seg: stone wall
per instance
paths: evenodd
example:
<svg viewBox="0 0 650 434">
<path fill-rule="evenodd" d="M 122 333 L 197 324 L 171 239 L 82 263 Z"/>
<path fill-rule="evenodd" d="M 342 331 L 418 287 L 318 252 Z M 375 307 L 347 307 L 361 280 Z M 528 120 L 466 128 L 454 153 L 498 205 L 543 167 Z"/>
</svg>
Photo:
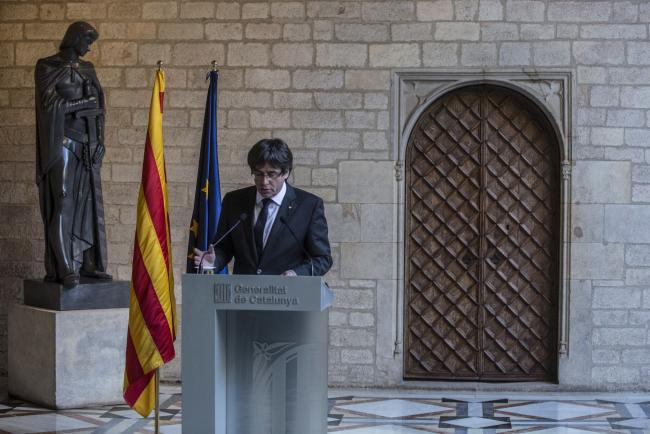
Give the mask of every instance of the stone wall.
<svg viewBox="0 0 650 434">
<path fill-rule="evenodd" d="M 650 4 L 644 1 L 457 0 L 413 1 L 115 1 L 70 2 L 26 0 L 0 2 L 0 300 L 0 375 L 6 375 L 6 306 L 20 298 L 21 278 L 42 276 L 42 234 L 34 175 L 33 64 L 40 57 L 54 53 L 68 23 L 82 18 L 97 26 L 101 36 L 87 57 L 94 62 L 107 96 L 107 152 L 103 169 L 110 270 L 118 279 L 129 279 L 135 208 L 155 61 L 163 59 L 167 76 L 165 128 L 176 277 L 179 281 L 184 259 L 206 92 L 205 74 L 214 59 L 221 67 L 219 113 L 221 177 L 225 191 L 251 183 L 244 157 L 250 145 L 263 136 L 284 137 L 295 152 L 297 167 L 292 178 L 293 184 L 317 193 L 325 199 L 336 263 L 327 278 L 338 296 L 330 317 L 330 382 L 334 384 L 382 385 L 401 384 L 401 353 L 394 354 L 401 316 L 397 293 L 400 279 L 397 193 L 404 185 L 396 180 L 391 121 L 391 72 L 392 68 L 542 70 L 562 67 L 574 76 L 572 208 L 570 354 L 560 360 L 562 382 L 585 387 L 650 387 L 650 184 L 650 43 L 648 39 Z"/>
</svg>

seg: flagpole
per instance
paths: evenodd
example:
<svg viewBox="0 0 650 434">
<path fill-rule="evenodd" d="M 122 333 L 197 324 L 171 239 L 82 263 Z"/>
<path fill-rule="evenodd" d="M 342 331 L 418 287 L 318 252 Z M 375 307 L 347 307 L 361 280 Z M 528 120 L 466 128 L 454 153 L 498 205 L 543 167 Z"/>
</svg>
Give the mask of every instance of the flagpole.
<svg viewBox="0 0 650 434">
<path fill-rule="evenodd" d="M 158 367 L 155 371 L 155 427 L 155 434 L 159 434 L 160 433 L 159 428 L 159 419 L 160 415 L 159 408 L 159 370 Z"/>
<path fill-rule="evenodd" d="M 159 408 L 159 368 L 156 368 L 155 373 L 155 430 L 155 434 L 160 434 L 159 427 L 159 415 L 160 417 Z M 162 60 L 157 60 L 157 70 L 160 71 L 162 70 L 163 62 Z"/>
</svg>

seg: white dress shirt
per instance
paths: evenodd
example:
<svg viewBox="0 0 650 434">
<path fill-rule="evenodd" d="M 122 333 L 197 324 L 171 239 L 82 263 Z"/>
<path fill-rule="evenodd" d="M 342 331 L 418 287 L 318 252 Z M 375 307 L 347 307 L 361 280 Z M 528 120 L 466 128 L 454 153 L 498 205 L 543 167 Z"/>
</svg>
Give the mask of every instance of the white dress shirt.
<svg viewBox="0 0 650 434">
<path fill-rule="evenodd" d="M 271 197 L 271 201 L 268 206 L 267 213 L 267 218 L 263 233 L 263 246 L 265 246 L 276 216 L 286 193 L 286 182 L 284 182 L 280 191 L 275 196 Z M 262 199 L 264 199 L 259 192 L 256 192 L 256 201 L 254 211 L 254 219 L 253 226 L 255 225 L 263 207 Z"/>
</svg>

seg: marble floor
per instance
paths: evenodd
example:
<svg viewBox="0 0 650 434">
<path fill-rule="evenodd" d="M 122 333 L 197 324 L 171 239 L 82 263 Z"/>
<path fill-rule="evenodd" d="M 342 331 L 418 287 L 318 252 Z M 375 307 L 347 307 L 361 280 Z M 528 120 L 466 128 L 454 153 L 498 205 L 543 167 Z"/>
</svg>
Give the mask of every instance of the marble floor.
<svg viewBox="0 0 650 434">
<path fill-rule="evenodd" d="M 330 390 L 328 432 L 344 434 L 495 433 L 591 434 L 596 433 L 650 433 L 650 393 L 536 393 L 510 392 L 506 393 L 373 390 L 336 390 Z M 5 398 L 0 401 L 0 434 L 65 433 L 87 434 L 92 433 L 117 434 L 154 432 L 152 419 L 142 419 L 125 405 L 109 406 L 71 410 L 53 411 L 15 400 Z M 162 385 L 161 390 L 161 434 L 181 434 L 182 398 L 180 386 Z"/>
</svg>

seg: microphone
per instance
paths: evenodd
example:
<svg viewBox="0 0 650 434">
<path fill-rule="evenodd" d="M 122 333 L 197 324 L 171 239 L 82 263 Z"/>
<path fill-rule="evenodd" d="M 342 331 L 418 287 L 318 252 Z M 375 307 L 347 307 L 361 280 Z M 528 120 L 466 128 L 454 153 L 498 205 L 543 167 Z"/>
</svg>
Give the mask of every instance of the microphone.
<svg viewBox="0 0 650 434">
<path fill-rule="evenodd" d="M 311 255 L 309 253 L 304 247 L 294 232 L 290 227 L 287 222 L 284 216 L 280 216 L 280 220 L 282 224 L 286 227 L 289 232 L 294 239 L 301 248 L 303 253 L 307 256 L 310 262 L 311 268 L 311 276 L 314 276 L 314 268 L 313 259 Z"/>
<path fill-rule="evenodd" d="M 199 263 L 198 274 L 202 274 L 203 268 L 203 261 L 204 257 L 207 253 L 210 245 L 215 246 L 222 242 L 225 238 L 227 236 L 236 228 L 243 222 L 247 219 L 248 215 L 247 213 L 242 213 L 234 224 L 218 239 L 214 242 L 209 244 L 207 250 L 201 255 Z"/>
</svg>

